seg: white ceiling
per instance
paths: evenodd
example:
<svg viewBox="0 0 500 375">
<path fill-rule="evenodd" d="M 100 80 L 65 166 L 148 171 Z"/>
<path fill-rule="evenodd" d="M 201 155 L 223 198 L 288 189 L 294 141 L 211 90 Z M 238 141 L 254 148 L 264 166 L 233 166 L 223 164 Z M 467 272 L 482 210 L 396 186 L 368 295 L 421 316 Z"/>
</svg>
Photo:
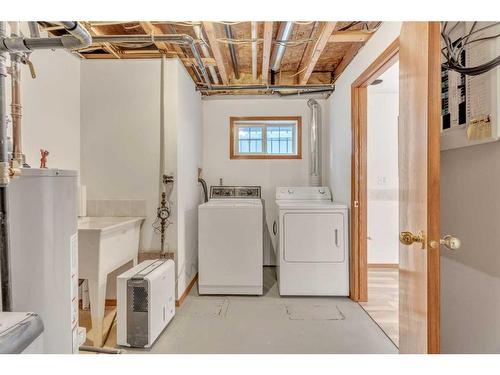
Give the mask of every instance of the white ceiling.
<svg viewBox="0 0 500 375">
<path fill-rule="evenodd" d="M 379 77 L 383 82 L 377 85 L 373 86 L 369 86 L 369 93 L 399 93 L 399 62 L 397 62 Z"/>
</svg>

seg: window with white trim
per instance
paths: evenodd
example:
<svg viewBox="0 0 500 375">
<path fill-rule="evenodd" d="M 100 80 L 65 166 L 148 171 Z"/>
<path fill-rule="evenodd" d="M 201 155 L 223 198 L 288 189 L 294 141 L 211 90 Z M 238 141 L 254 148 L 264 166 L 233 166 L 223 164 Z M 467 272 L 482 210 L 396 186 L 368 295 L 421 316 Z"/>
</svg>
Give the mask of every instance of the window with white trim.
<svg viewBox="0 0 500 375">
<path fill-rule="evenodd" d="M 301 159 L 301 117 L 231 117 L 230 128 L 231 126 L 231 136 L 230 159 Z"/>
</svg>

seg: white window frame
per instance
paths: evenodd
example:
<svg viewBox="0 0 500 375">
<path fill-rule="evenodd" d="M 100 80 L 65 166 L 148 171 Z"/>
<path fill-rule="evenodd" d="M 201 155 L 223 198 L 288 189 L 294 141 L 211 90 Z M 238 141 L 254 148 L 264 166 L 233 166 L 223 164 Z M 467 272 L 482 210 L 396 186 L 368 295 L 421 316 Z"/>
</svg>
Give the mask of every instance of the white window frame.
<svg viewBox="0 0 500 375">
<path fill-rule="evenodd" d="M 301 136 L 301 116 L 297 117 L 231 117 L 230 126 L 230 159 L 301 159 L 301 147 L 302 143 Z M 267 129 L 270 127 L 278 127 L 281 126 L 288 126 L 292 125 L 292 144 L 293 152 L 285 154 L 273 154 L 267 152 Z M 262 152 L 239 152 L 239 130 L 242 128 L 262 128 Z"/>
</svg>

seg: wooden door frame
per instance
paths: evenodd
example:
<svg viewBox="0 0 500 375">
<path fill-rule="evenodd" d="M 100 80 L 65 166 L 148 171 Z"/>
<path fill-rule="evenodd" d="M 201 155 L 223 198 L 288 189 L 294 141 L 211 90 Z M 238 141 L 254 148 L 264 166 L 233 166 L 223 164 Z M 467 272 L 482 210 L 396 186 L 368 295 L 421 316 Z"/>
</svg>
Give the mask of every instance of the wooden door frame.
<svg viewBox="0 0 500 375">
<path fill-rule="evenodd" d="M 352 136 L 351 175 L 351 240 L 350 263 L 350 298 L 355 301 L 367 301 L 368 297 L 367 262 L 367 207 L 368 203 L 367 192 L 367 106 L 367 94 L 369 85 L 399 60 L 399 38 L 396 38 L 351 85 L 351 114 Z"/>
</svg>

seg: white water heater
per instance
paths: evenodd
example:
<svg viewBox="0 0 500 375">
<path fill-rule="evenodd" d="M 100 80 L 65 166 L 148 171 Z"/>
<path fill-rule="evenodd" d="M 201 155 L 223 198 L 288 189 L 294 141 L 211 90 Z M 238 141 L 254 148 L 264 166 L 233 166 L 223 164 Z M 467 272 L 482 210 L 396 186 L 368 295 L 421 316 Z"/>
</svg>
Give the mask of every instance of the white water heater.
<svg viewBox="0 0 500 375">
<path fill-rule="evenodd" d="M 117 281 L 117 345 L 142 348 L 150 348 L 175 315 L 175 265 L 173 260 L 159 259 L 157 260 L 147 260 L 118 276 Z"/>
<path fill-rule="evenodd" d="M 39 315 L 44 325 L 43 347 L 45 353 L 63 354 L 78 353 L 79 342 L 78 335 L 78 255 L 77 202 L 77 172 L 68 170 L 24 168 L 20 176 L 12 180 L 8 188 L 10 253 L 12 286 L 12 309 L 17 312 L 30 311 Z"/>
</svg>

